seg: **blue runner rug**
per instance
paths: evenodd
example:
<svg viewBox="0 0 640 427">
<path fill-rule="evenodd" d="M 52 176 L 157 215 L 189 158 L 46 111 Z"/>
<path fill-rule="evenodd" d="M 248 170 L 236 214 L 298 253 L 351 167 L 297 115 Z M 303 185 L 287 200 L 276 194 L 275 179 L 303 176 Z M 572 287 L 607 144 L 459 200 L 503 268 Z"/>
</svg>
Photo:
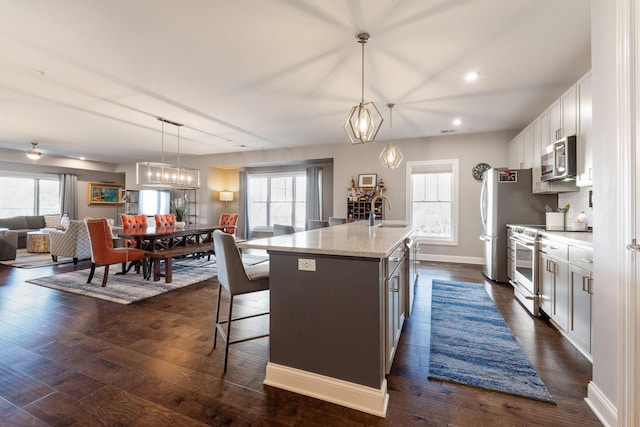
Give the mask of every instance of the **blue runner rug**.
<svg viewBox="0 0 640 427">
<path fill-rule="evenodd" d="M 446 381 L 533 399 L 556 404 L 554 400 L 514 337 L 506 322 L 481 284 L 473 283 L 432 280 L 432 300 L 429 378 Z"/>
</svg>

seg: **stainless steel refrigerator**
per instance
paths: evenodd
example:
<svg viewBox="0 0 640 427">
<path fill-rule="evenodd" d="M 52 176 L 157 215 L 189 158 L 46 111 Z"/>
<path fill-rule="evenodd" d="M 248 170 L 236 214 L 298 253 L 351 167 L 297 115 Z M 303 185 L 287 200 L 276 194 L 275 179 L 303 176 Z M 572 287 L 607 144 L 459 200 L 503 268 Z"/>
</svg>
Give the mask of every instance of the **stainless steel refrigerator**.
<svg viewBox="0 0 640 427">
<path fill-rule="evenodd" d="M 480 237 L 483 243 L 483 253 L 485 261 L 482 273 L 490 279 L 499 282 L 508 282 L 507 273 L 507 235 L 506 224 L 545 225 L 545 204 L 555 211 L 557 207 L 557 194 L 542 195 L 532 194 L 532 169 L 516 169 L 494 168 L 484 172 L 480 201 L 481 217 L 484 229 L 483 233 Z"/>
</svg>

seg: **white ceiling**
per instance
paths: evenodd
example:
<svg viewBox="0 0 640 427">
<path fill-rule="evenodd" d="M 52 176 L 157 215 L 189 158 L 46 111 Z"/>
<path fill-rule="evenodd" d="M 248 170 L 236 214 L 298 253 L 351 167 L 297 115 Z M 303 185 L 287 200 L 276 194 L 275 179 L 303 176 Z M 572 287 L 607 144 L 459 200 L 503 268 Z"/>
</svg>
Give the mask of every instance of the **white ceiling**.
<svg viewBox="0 0 640 427">
<path fill-rule="evenodd" d="M 161 160 L 162 145 L 160 116 L 184 124 L 180 131 L 180 154 L 205 154 L 323 144 L 349 143 L 343 125 L 350 108 L 361 100 L 361 47 L 354 36 L 365 30 L 372 35 L 365 48 L 365 101 L 374 101 L 386 120 L 377 139 L 389 139 L 387 103 L 394 102 L 393 139 L 432 136 L 453 128 L 452 119 L 459 116 L 464 122 L 456 131 L 464 133 L 523 128 L 555 98 L 590 68 L 590 2 L 586 0 L 61 0 L 0 0 L 0 148 L 27 150 L 33 140 L 46 155 L 77 157 L 118 163 L 139 160 Z M 174 158 L 179 145 L 175 126 L 165 125 L 164 156 Z M 462 79 L 469 70 L 477 70 L 481 77 L 471 85 Z"/>
</svg>

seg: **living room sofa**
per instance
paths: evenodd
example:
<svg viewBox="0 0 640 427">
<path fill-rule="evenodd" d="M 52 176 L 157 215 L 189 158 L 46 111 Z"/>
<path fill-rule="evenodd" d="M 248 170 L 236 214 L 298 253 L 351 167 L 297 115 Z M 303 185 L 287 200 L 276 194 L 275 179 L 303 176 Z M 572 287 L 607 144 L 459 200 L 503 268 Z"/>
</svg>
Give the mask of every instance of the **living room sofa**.
<svg viewBox="0 0 640 427">
<path fill-rule="evenodd" d="M 38 231 L 43 228 L 59 228 L 61 215 L 38 215 L 36 216 L 17 216 L 5 218 L 0 218 L 0 228 L 5 228 L 17 232 L 18 236 L 17 249 L 26 248 L 27 233 L 31 231 Z"/>
</svg>

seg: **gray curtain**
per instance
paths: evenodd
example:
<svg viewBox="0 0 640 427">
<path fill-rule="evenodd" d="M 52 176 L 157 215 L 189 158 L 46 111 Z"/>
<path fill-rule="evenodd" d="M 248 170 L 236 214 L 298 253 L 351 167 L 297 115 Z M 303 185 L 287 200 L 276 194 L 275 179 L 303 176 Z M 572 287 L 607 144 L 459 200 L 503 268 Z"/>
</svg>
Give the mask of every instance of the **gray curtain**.
<svg viewBox="0 0 640 427">
<path fill-rule="evenodd" d="M 322 168 L 314 166 L 306 167 L 306 176 L 307 188 L 306 195 L 307 199 L 306 208 L 306 223 L 307 225 L 309 220 L 317 220 L 322 219 L 321 190 L 321 175 Z"/>
<path fill-rule="evenodd" d="M 238 204 L 239 216 L 236 231 L 236 235 L 240 238 L 245 239 L 249 239 L 249 232 L 250 228 L 248 210 L 248 173 L 242 170 L 239 174 L 239 187 Z"/>
<path fill-rule="evenodd" d="M 77 219 L 78 212 L 77 205 L 77 175 L 73 174 L 63 174 L 59 174 L 60 190 L 60 201 L 61 213 L 67 213 L 70 219 Z"/>
</svg>

